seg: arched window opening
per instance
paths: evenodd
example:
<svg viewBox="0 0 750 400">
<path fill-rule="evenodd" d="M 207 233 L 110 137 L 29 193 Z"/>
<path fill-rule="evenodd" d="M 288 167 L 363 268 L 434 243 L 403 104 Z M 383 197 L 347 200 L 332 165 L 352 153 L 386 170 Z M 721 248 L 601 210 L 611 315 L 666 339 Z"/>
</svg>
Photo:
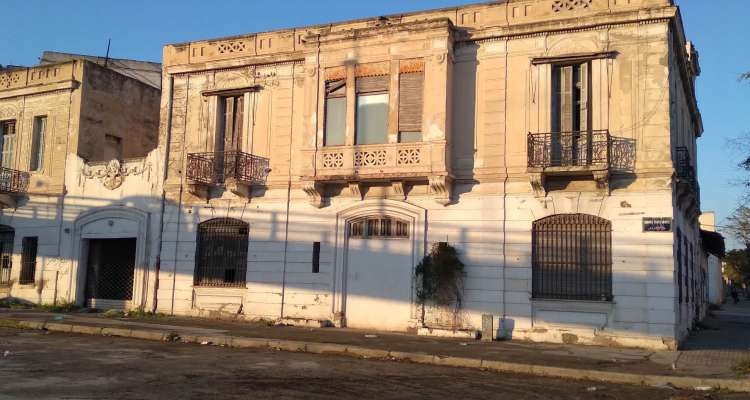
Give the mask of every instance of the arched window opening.
<svg viewBox="0 0 750 400">
<path fill-rule="evenodd" d="M 409 226 L 408 222 L 390 217 L 379 217 L 368 217 L 356 220 L 350 223 L 349 232 L 350 237 L 363 239 L 374 238 L 408 238 L 409 234 L 408 230 Z"/>
<path fill-rule="evenodd" d="M 244 287 L 246 279 L 249 225 L 243 221 L 227 218 L 218 218 L 201 223 L 198 228 L 196 252 L 196 260 L 194 282 L 195 286 L 226 287 Z"/>
<path fill-rule="evenodd" d="M 533 223 L 532 234 L 532 297 L 538 299 L 586 300 L 597 301 L 612 301 L 612 293 L 611 222 L 595 216 L 583 214 L 560 214 L 541 219 Z"/>
</svg>

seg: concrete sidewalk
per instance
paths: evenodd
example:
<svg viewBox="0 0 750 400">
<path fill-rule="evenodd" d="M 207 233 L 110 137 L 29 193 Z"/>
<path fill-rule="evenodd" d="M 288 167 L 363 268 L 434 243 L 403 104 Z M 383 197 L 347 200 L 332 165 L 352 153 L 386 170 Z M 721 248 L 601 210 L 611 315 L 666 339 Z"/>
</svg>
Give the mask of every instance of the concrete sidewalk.
<svg viewBox="0 0 750 400">
<path fill-rule="evenodd" d="M 108 318 L 98 314 L 73 313 L 59 314 L 28 310 L 0 310 L 0 325 L 64 332 L 118 336 L 164 341 L 177 341 L 239 347 L 265 348 L 316 353 L 332 353 L 360 357 L 388 359 L 430 364 L 474 368 L 566 378 L 587 379 L 616 383 L 659 385 L 671 384 L 676 387 L 690 389 L 705 386 L 750 392 L 750 379 L 746 376 L 739 376 L 732 368 L 741 362 L 750 361 L 750 349 L 719 349 L 722 335 L 718 333 L 742 335 L 743 325 L 731 325 L 735 313 L 725 316 L 718 315 L 712 323 L 723 326 L 716 331 L 704 331 L 715 336 L 703 340 L 700 333 L 690 341 L 714 343 L 716 348 L 702 348 L 673 352 L 656 352 L 647 350 L 574 345 L 544 344 L 511 341 L 487 342 L 413 336 L 413 335 L 330 328 L 307 328 L 177 317 L 143 318 Z M 738 328 L 730 332 L 725 329 Z"/>
</svg>

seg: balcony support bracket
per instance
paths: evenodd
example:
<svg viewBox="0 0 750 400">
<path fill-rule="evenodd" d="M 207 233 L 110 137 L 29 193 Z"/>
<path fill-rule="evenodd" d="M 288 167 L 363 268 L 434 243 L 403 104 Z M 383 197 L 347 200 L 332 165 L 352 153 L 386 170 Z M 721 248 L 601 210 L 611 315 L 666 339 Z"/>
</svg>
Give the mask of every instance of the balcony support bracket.
<svg viewBox="0 0 750 400">
<path fill-rule="evenodd" d="M 609 170 L 598 170 L 592 171 L 593 175 L 593 179 L 595 180 L 597 188 L 603 192 L 604 194 L 608 195 L 610 194 L 609 185 L 609 181 L 610 175 Z"/>
<path fill-rule="evenodd" d="M 542 198 L 546 197 L 545 176 L 543 172 L 536 172 L 532 173 L 529 173 L 529 178 L 535 197 Z"/>
<path fill-rule="evenodd" d="M 449 176 L 429 176 L 429 183 L 430 191 L 433 195 L 436 202 L 444 206 L 446 206 L 451 203 L 452 199 L 452 178 Z"/>
<path fill-rule="evenodd" d="M 363 193 L 365 188 L 363 184 L 360 182 L 349 182 L 348 184 L 348 188 L 351 196 L 357 199 L 358 200 L 363 200 Z"/>
<path fill-rule="evenodd" d="M 323 208 L 325 190 L 324 185 L 321 183 L 313 181 L 305 181 L 302 188 L 305 193 L 308 197 L 308 200 L 311 205 L 317 208 Z"/>
<path fill-rule="evenodd" d="M 405 201 L 407 196 L 406 189 L 406 185 L 404 181 L 392 181 L 391 184 L 392 190 L 395 195 L 399 200 L 404 201 Z"/>
<path fill-rule="evenodd" d="M 0 194 L 0 208 L 2 209 L 13 208 L 17 208 L 17 201 L 18 197 L 12 194 Z"/>
<path fill-rule="evenodd" d="M 208 200 L 210 193 L 210 186 L 206 184 L 196 182 L 194 183 L 188 183 L 187 187 L 189 192 L 195 196 L 204 199 Z"/>
</svg>

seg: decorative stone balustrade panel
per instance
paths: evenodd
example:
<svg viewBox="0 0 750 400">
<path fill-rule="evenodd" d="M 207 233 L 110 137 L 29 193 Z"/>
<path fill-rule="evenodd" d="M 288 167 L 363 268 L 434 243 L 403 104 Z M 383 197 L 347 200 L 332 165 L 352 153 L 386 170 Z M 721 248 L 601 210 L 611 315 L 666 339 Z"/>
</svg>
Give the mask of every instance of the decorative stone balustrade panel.
<svg viewBox="0 0 750 400">
<path fill-rule="evenodd" d="M 392 177 L 402 174 L 405 178 L 429 172 L 431 168 L 430 148 L 431 144 L 427 142 L 420 143 L 363 145 L 357 146 L 341 146 L 318 149 L 317 175 L 330 176 L 356 175 L 376 178 L 380 173 Z"/>
</svg>

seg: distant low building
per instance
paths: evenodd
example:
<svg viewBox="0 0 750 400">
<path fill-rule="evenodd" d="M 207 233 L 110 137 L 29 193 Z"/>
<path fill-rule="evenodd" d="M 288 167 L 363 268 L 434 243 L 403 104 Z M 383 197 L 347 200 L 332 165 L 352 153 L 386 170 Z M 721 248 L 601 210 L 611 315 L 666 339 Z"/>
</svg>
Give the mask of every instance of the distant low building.
<svg viewBox="0 0 750 400">
<path fill-rule="evenodd" d="M 706 280 L 707 292 L 707 300 L 709 304 L 718 305 L 722 304 L 724 300 L 724 283 L 722 265 L 721 259 L 725 257 L 725 242 L 723 236 L 716 231 L 716 217 L 714 212 L 703 212 L 699 218 L 701 230 L 701 241 L 705 256 L 705 262 L 704 266 L 707 276 Z"/>
</svg>

